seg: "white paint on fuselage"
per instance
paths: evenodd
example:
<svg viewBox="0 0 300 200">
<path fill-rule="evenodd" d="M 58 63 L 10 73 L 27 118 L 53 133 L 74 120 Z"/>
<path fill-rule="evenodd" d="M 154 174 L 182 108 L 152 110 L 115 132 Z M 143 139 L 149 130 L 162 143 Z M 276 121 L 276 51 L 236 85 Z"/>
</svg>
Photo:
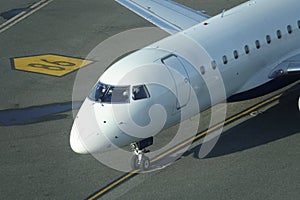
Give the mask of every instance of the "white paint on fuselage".
<svg viewBox="0 0 300 200">
<path fill-rule="evenodd" d="M 220 71 L 226 87 L 226 92 L 228 96 L 254 88 L 269 81 L 270 70 L 286 59 L 295 55 L 299 54 L 299 36 L 298 20 L 300 19 L 298 1 L 294 0 L 290 0 L 283 2 L 279 0 L 273 1 L 257 1 L 247 2 L 237 7 L 225 12 L 223 17 L 221 17 L 222 13 L 206 21 L 207 25 L 202 23 L 180 33 L 192 38 L 200 44 L 214 61 L 215 60 Z M 159 47 L 166 42 L 170 50 L 172 43 L 176 48 L 180 48 L 180 42 L 177 38 L 177 34 L 151 45 L 151 47 Z M 294 33 L 290 34 L 287 31 L 287 25 L 291 25 Z M 267 34 L 271 36 L 271 44 L 267 44 L 266 38 Z M 235 59 L 233 53 L 234 50 L 238 50 L 239 58 Z M 250 49 L 250 53 L 246 54 L 244 48 L 247 44 Z M 228 63 L 224 64 L 222 59 L 224 55 L 228 58 Z M 282 35 L 281 39 L 277 39 L 277 31 L 280 30 Z M 256 48 L 255 40 L 260 41 L 260 49 Z M 204 67 L 211 68 L 210 64 Z"/>
<path fill-rule="evenodd" d="M 285 1 L 277 0 L 272 1 L 264 0 L 248 1 L 237 7 L 211 18 L 206 21 L 207 25 L 201 23 L 184 31 L 170 36 L 124 58 L 110 67 L 99 79 L 103 83 L 111 85 L 139 85 L 149 81 L 160 82 L 170 78 L 169 74 L 160 59 L 172 54 L 178 55 L 188 72 L 190 84 L 199 102 L 199 110 L 194 109 L 195 99 L 191 98 L 190 102 L 180 110 L 188 113 L 184 118 L 192 116 L 197 112 L 222 101 L 230 96 L 256 87 L 271 80 L 269 76 L 274 67 L 286 59 L 299 53 L 299 38 L 300 34 L 297 22 L 300 18 L 300 3 L 296 0 L 289 0 Z M 146 113 L 142 114 L 142 110 L 153 104 L 159 104 L 165 107 L 167 114 L 166 128 L 180 121 L 180 111 L 175 112 L 176 102 L 168 90 L 160 89 L 156 86 L 149 86 L 150 97 L 149 101 L 140 102 L 132 117 L 145 122 L 149 122 L 149 117 Z M 127 123 L 126 118 L 121 121 L 117 121 L 115 116 L 104 112 L 111 112 L 112 104 L 108 104 L 94 112 L 100 126 L 101 133 L 113 143 L 119 146 L 128 145 L 131 141 L 136 141 L 137 137 L 132 137 L 121 131 L 123 125 Z M 86 147 L 90 146 L 94 149 L 87 149 L 90 153 L 98 151 L 108 150 L 112 147 L 106 143 L 104 148 L 96 139 L 84 142 Z M 225 95 L 211 94 L 211 91 L 221 90 L 217 82 L 223 80 Z M 99 131 L 95 130 L 90 132 L 81 130 L 81 138 L 98 137 L 92 136 L 93 132 L 99 135 Z M 287 25 L 292 25 L 293 31 L 291 35 L 287 32 Z M 82 118 L 80 110 L 74 124 L 78 123 Z M 216 60 L 217 70 L 212 69 L 211 62 Z M 206 72 L 202 77 L 199 72 L 202 65 Z M 149 128 L 149 132 L 143 132 L 150 137 L 155 134 Z M 271 35 L 271 44 L 267 44 L 266 35 Z M 250 53 L 246 55 L 244 46 L 249 45 Z M 239 57 L 235 59 L 233 53 L 234 49 L 238 51 Z M 225 65 L 222 60 L 225 54 L 229 62 Z M 282 35 L 281 39 L 276 38 L 278 29 Z M 260 41 L 260 49 L 256 48 L 255 41 Z M 148 68 L 138 69 L 146 65 L 151 66 Z M 220 72 L 221 78 L 214 72 Z M 80 145 L 78 152 L 83 152 Z M 215 95 L 211 103 L 211 95 Z M 99 103 L 95 103 L 99 107 L 103 106 Z M 135 102 L 130 105 L 132 110 Z M 210 88 L 206 89 L 207 82 Z M 110 123 L 99 123 L 105 121 Z M 71 144 L 72 148 L 77 146 Z M 84 105 L 81 110 L 85 109 Z"/>
<path fill-rule="evenodd" d="M 233 10 L 226 11 L 223 18 L 219 15 L 207 20 L 208 26 L 200 24 L 185 31 L 187 35 L 192 37 L 201 44 L 208 53 L 217 63 L 222 74 L 223 79 L 227 89 L 227 95 L 230 96 L 235 93 L 241 92 L 258 86 L 270 80 L 268 77 L 270 69 L 289 57 L 299 53 L 299 30 L 297 22 L 300 18 L 299 11 L 299 2 L 295 0 L 282 1 L 278 0 L 273 1 L 261 0 L 257 1 L 247 2 L 238 7 L 231 9 Z M 237 50 L 239 54 L 239 59 L 234 59 L 233 50 Z M 290 34 L 287 31 L 287 25 L 291 25 L 294 33 Z M 228 60 L 228 64 L 223 64 L 222 56 L 226 55 Z M 271 44 L 267 44 L 266 38 L 267 34 L 271 36 Z M 247 44 L 250 49 L 250 53 L 246 54 L 244 48 Z M 257 50 L 255 42 L 257 39 L 260 43 L 261 47 Z M 282 35 L 281 39 L 277 39 L 277 31 L 280 30 Z"/>
</svg>

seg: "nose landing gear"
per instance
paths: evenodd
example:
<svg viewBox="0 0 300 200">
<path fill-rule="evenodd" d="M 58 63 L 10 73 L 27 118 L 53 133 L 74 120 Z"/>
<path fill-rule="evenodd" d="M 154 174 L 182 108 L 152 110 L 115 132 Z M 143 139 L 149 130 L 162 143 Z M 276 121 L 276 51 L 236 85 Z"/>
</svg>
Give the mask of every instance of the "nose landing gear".
<svg viewBox="0 0 300 200">
<path fill-rule="evenodd" d="M 153 137 L 149 137 L 151 138 L 147 138 L 139 142 L 133 143 L 130 145 L 132 152 L 133 150 L 134 155 L 131 160 L 131 165 L 132 169 L 136 170 L 137 169 L 142 169 L 143 171 L 147 171 L 150 167 L 151 166 L 150 159 L 144 154 L 149 152 L 150 151 L 145 148 L 151 146 L 153 143 Z"/>
<path fill-rule="evenodd" d="M 132 157 L 131 164 L 132 169 L 136 170 L 137 169 L 141 168 L 143 171 L 147 171 L 149 169 L 150 165 L 150 159 L 146 156 L 143 154 L 146 153 L 142 150 L 134 150 L 134 154 L 136 154 Z"/>
</svg>

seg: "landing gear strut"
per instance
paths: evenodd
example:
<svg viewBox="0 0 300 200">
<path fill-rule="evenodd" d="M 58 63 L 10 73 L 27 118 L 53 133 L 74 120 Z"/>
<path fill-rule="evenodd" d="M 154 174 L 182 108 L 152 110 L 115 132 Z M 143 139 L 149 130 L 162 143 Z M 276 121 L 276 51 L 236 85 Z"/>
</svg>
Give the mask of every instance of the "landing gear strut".
<svg viewBox="0 0 300 200">
<path fill-rule="evenodd" d="M 151 138 L 147 138 L 139 142 L 133 143 L 130 145 L 132 152 L 133 150 L 134 155 L 131 160 L 131 167 L 135 170 L 140 168 L 145 171 L 149 169 L 150 167 L 150 159 L 144 154 L 149 152 L 150 151 L 145 148 L 151 146 L 153 143 L 153 137 L 149 137 Z"/>
</svg>

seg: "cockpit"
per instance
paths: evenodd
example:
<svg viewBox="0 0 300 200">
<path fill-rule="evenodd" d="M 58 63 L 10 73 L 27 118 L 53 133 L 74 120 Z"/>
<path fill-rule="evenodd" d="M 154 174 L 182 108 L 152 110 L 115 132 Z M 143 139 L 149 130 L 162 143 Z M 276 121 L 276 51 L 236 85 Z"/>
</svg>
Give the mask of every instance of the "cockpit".
<svg viewBox="0 0 300 200">
<path fill-rule="evenodd" d="M 115 86 L 109 85 L 99 82 L 94 86 L 94 88 L 93 89 L 88 97 L 90 100 L 98 102 L 111 104 L 116 103 L 114 104 L 126 103 L 130 103 L 130 97 L 131 95 L 131 99 L 135 101 L 143 99 L 150 98 L 150 95 L 148 90 L 146 86 L 144 85 L 138 85 L 130 87 L 131 86 Z"/>
</svg>

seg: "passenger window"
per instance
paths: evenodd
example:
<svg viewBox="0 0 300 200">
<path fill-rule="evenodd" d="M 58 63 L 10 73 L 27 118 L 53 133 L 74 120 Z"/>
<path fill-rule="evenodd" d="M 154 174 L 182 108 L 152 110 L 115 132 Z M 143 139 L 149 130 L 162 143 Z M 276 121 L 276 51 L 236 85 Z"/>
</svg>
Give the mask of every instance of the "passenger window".
<svg viewBox="0 0 300 200">
<path fill-rule="evenodd" d="M 271 39 L 270 35 L 267 35 L 266 38 L 267 43 L 270 44 L 271 43 Z"/>
<path fill-rule="evenodd" d="M 277 38 L 280 39 L 282 38 L 282 35 L 280 30 L 277 30 Z"/>
<path fill-rule="evenodd" d="M 236 50 L 232 53 L 234 54 L 234 58 L 237 59 L 238 59 L 239 55 L 238 56 L 238 51 Z"/>
<path fill-rule="evenodd" d="M 149 93 L 145 85 L 139 85 L 137 86 L 133 86 L 132 91 L 132 99 L 135 100 L 139 100 L 143 99 L 148 98 L 150 97 Z"/>
<path fill-rule="evenodd" d="M 224 55 L 223 58 L 223 63 L 226 64 L 228 63 L 228 60 L 226 55 Z"/>
<path fill-rule="evenodd" d="M 211 63 L 212 69 L 216 69 L 217 65 L 215 60 L 214 59 Z"/>
<path fill-rule="evenodd" d="M 259 49 L 260 48 L 260 44 L 259 40 L 256 40 L 255 43 L 257 49 Z"/>
<path fill-rule="evenodd" d="M 205 73 L 205 67 L 203 66 L 201 66 L 200 69 L 201 74 L 204 75 Z"/>
<path fill-rule="evenodd" d="M 288 25 L 287 28 L 288 33 L 291 34 L 293 30 L 292 31 L 292 26 L 290 25 Z"/>
<path fill-rule="evenodd" d="M 245 45 L 244 50 L 245 48 L 245 53 L 248 54 L 250 53 L 250 50 L 248 45 Z"/>
</svg>

